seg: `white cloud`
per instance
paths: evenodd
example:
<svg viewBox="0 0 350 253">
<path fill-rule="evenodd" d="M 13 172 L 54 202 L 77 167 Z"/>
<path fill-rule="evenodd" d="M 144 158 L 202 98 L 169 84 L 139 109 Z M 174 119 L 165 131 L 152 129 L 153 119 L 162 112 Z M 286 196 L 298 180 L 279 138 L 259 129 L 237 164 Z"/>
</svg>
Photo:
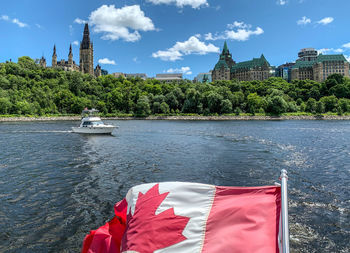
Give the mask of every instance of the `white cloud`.
<svg viewBox="0 0 350 253">
<path fill-rule="evenodd" d="M 16 18 L 12 19 L 10 19 L 10 17 L 6 15 L 2 15 L 1 17 L 0 15 L 0 20 L 2 20 L 6 21 L 11 22 L 19 26 L 20 28 L 29 27 L 29 25 L 20 21 L 20 20 Z"/>
<path fill-rule="evenodd" d="M 167 73 L 183 73 L 185 75 L 191 75 L 192 73 L 191 69 L 189 68 L 191 67 L 182 67 L 180 68 L 171 68 L 165 71 Z"/>
<path fill-rule="evenodd" d="M 136 63 L 140 63 L 140 60 L 139 62 L 138 57 L 134 57 L 132 60 Z"/>
<path fill-rule="evenodd" d="M 77 41 L 73 41 L 72 44 L 76 46 L 80 45 L 79 44 L 79 42 Z"/>
<path fill-rule="evenodd" d="M 84 24 L 88 22 L 85 20 L 79 19 L 81 18 L 77 18 L 72 22 L 79 24 Z"/>
<path fill-rule="evenodd" d="M 102 33 L 103 35 L 101 38 L 105 40 L 115 40 L 122 39 L 126 41 L 133 42 L 138 41 L 141 37 L 139 31 L 152 31 L 156 29 L 151 19 L 145 16 L 144 12 L 141 10 L 139 5 L 127 6 L 123 7 L 119 9 L 113 5 L 107 6 L 108 5 L 103 5 L 97 9 L 90 14 L 89 19 L 89 23 L 93 26 L 93 30 L 98 33 Z M 130 32 L 129 29 L 134 30 L 133 32 Z"/>
<path fill-rule="evenodd" d="M 343 44 L 342 47 L 349 49 L 350 49 L 350 41 L 349 43 Z"/>
<path fill-rule="evenodd" d="M 251 27 L 251 25 L 246 24 L 243 22 L 234 21 L 232 24 L 228 24 L 227 27 L 230 29 L 238 28 L 245 29 L 250 29 Z"/>
<path fill-rule="evenodd" d="M 297 24 L 300 25 L 305 25 L 309 23 L 311 23 L 311 19 L 306 17 L 307 16 L 303 16 L 300 20 L 297 21 Z"/>
<path fill-rule="evenodd" d="M 226 26 L 232 30 L 227 30 L 222 33 L 216 33 L 214 36 L 212 33 L 208 33 L 203 36 L 205 36 L 205 40 L 211 40 L 228 39 L 240 41 L 245 41 L 249 39 L 252 35 L 260 35 L 264 33 L 263 29 L 259 27 L 258 27 L 254 30 L 251 29 L 251 25 L 236 21 L 232 24 L 229 24 Z"/>
<path fill-rule="evenodd" d="M 36 27 L 40 29 L 44 29 L 43 28 L 40 24 L 35 24 Z"/>
<path fill-rule="evenodd" d="M 209 6 L 207 0 L 147 0 L 147 1 L 157 5 L 162 4 L 166 4 L 171 5 L 169 4 L 174 4 L 178 7 L 182 8 L 187 5 L 191 6 L 192 8 L 197 9 L 201 7 L 205 7 Z"/>
<path fill-rule="evenodd" d="M 213 33 L 208 33 L 204 35 L 205 40 L 215 40 L 212 34 Z"/>
<path fill-rule="evenodd" d="M 22 27 L 26 27 L 29 26 L 25 23 L 20 22 L 19 19 L 16 18 L 12 20 L 13 23 L 18 25 L 19 27 L 24 28 Z"/>
<path fill-rule="evenodd" d="M 98 62 L 99 64 L 103 64 L 116 65 L 115 61 L 113 60 L 111 60 L 107 58 L 102 58 L 104 59 L 99 59 Z"/>
<path fill-rule="evenodd" d="M 157 58 L 159 58 L 164 61 L 174 61 L 182 59 L 183 54 L 178 51 L 172 50 L 173 49 L 169 49 L 165 51 L 162 51 L 160 50 L 154 53 L 152 53 L 152 57 Z"/>
<path fill-rule="evenodd" d="M 333 22 L 334 20 L 334 18 L 332 17 L 326 17 L 322 19 L 317 22 L 319 24 L 326 25 Z"/>
<path fill-rule="evenodd" d="M 182 56 L 185 55 L 195 54 L 204 55 L 210 53 L 217 53 L 219 52 L 219 48 L 210 43 L 206 44 L 198 39 L 196 36 L 191 36 L 187 41 L 181 42 L 176 42 L 176 44 L 172 47 L 164 51 L 160 50 L 152 54 L 152 57 L 156 58 L 160 58 L 161 60 L 168 61 L 174 61 L 182 59 Z"/>
<path fill-rule="evenodd" d="M 0 18 L 2 20 L 9 21 L 9 16 L 5 15 L 2 15 Z"/>
<path fill-rule="evenodd" d="M 317 49 L 318 53 L 325 54 L 330 53 L 341 54 L 345 52 L 345 51 L 349 51 L 350 49 L 350 42 L 345 44 L 344 44 L 339 48 L 327 48 Z M 347 57 L 346 55 L 343 56 Z"/>
<path fill-rule="evenodd" d="M 286 4 L 287 4 L 288 1 L 286 0 L 278 0 L 277 3 L 278 5 L 282 5 L 282 6 Z"/>
<path fill-rule="evenodd" d="M 238 29 L 237 31 L 232 30 L 230 31 L 225 31 L 227 39 L 237 40 L 240 41 L 244 41 L 248 40 L 251 35 L 259 35 L 263 33 L 264 32 L 262 28 L 258 27 L 257 27 L 255 31 L 251 30 L 242 29 Z"/>
<path fill-rule="evenodd" d="M 340 48 L 323 48 L 318 50 L 317 50 L 319 54 L 331 53 L 335 53 L 339 54 L 344 52 L 344 49 Z"/>
</svg>

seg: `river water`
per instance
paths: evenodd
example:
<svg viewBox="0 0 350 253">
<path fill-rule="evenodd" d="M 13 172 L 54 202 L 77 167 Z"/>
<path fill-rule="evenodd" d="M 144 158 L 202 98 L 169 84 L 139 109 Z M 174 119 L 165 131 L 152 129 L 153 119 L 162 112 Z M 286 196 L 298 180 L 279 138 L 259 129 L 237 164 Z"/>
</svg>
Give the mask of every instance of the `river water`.
<svg viewBox="0 0 350 253">
<path fill-rule="evenodd" d="M 0 123 L 0 252 L 79 252 L 84 236 L 89 230 L 97 228 L 113 217 L 113 205 L 124 197 L 129 188 L 140 183 L 167 181 L 187 181 L 230 186 L 254 186 L 274 184 L 278 179 L 281 168 L 287 169 L 289 174 L 289 211 L 291 242 L 291 252 L 350 252 L 350 121 L 152 121 L 132 120 L 128 121 L 106 121 L 119 126 L 112 136 L 88 136 L 71 133 L 69 129 L 79 123 L 74 121 L 54 122 L 30 122 Z"/>
</svg>

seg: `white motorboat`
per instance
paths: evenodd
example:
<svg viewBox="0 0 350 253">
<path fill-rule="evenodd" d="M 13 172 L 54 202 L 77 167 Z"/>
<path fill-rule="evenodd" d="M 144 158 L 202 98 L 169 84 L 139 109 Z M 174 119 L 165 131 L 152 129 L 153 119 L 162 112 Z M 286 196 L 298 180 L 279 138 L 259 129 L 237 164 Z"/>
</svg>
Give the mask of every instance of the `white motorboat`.
<svg viewBox="0 0 350 253">
<path fill-rule="evenodd" d="M 112 125 L 104 124 L 101 119 L 98 115 L 98 110 L 94 109 L 88 110 L 89 109 L 84 109 L 82 113 L 82 117 L 80 126 L 78 127 L 72 127 L 72 131 L 75 133 L 92 134 L 111 134 L 116 127 L 116 126 Z"/>
</svg>

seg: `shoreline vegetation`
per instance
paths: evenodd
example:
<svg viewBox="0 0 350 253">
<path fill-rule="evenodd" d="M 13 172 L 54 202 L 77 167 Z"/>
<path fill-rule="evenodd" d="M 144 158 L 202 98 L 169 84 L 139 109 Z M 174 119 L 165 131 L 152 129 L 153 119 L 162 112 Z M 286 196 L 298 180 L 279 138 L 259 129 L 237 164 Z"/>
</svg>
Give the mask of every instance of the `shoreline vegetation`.
<svg viewBox="0 0 350 253">
<path fill-rule="evenodd" d="M 31 58 L 25 56 L 19 58 L 17 63 L 12 62 L 0 63 L 0 115 L 1 121 L 48 120 L 61 119 L 69 119 L 78 120 L 80 114 L 84 108 L 96 108 L 101 112 L 101 116 L 113 119 L 152 119 L 183 120 L 273 120 L 296 119 L 349 119 L 350 111 L 350 78 L 345 77 L 341 74 L 332 74 L 323 82 L 316 82 L 312 80 L 294 80 L 290 83 L 281 78 L 274 77 L 261 81 L 257 80 L 249 81 L 228 80 L 216 81 L 208 83 L 194 83 L 189 80 L 183 80 L 177 83 L 165 83 L 155 79 L 127 78 L 106 75 L 95 78 L 87 74 L 53 68 L 42 68 Z M 25 117 L 30 115 L 34 117 Z"/>
<path fill-rule="evenodd" d="M 296 114 L 289 114 L 277 116 L 265 115 L 250 115 L 246 114 L 242 115 L 198 115 L 192 114 L 194 115 L 153 115 L 145 117 L 137 117 L 130 115 L 110 115 L 100 117 L 104 120 L 157 120 L 180 121 L 184 120 L 187 121 L 248 121 L 254 120 L 257 121 L 271 121 L 294 120 L 350 120 L 350 115 L 344 115 L 328 114 L 318 115 Z M 28 115 L 24 116 L 12 115 L 0 115 L 0 122 L 19 122 L 42 121 L 81 121 L 81 115 L 60 115 L 40 116 Z"/>
</svg>

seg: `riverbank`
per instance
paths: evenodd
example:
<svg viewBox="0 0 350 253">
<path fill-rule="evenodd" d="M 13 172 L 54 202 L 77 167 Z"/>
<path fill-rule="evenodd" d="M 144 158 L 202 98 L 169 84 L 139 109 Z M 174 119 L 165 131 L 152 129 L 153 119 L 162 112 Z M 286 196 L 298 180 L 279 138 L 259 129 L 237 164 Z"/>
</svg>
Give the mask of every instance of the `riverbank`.
<svg viewBox="0 0 350 253">
<path fill-rule="evenodd" d="M 246 121 L 253 120 L 350 120 L 350 115 L 343 116 L 335 115 L 316 115 L 312 116 L 308 115 L 301 115 L 295 116 L 291 115 L 283 116 L 250 116 L 244 115 L 242 116 L 161 116 L 137 117 L 126 117 L 122 116 L 118 117 L 102 117 L 102 119 L 107 120 L 171 120 L 175 121 L 177 120 L 200 121 L 217 121 L 240 120 Z M 23 116 L 19 117 L 0 117 L 0 122 L 14 122 L 37 121 L 80 121 L 81 116 L 67 116 L 33 117 L 28 117 Z"/>
</svg>

